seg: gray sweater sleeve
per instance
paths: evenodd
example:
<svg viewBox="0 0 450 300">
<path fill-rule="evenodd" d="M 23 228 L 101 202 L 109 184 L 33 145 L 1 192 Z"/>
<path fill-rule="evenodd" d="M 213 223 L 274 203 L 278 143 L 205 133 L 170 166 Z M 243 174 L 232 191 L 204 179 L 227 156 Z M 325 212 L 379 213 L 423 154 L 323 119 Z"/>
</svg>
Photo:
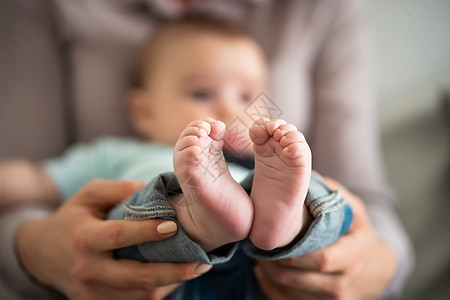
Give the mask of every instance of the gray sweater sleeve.
<svg viewBox="0 0 450 300">
<path fill-rule="evenodd" d="M 44 287 L 31 280 L 22 269 L 16 255 L 14 244 L 15 235 L 20 226 L 24 222 L 34 220 L 40 218 L 45 217 L 52 213 L 52 210 L 43 206 L 28 206 L 26 207 L 19 207 L 3 211 L 0 217 L 0 278 L 5 286 L 12 291 L 20 295 L 21 299 L 58 299 L 63 298 L 60 294 L 50 289 Z"/>
<path fill-rule="evenodd" d="M 369 65 L 368 44 L 361 3 L 351 0 L 334 2 L 335 9 L 329 11 L 327 34 L 323 36 L 323 40 L 315 61 L 314 74 L 314 99 L 312 132 L 309 141 L 313 155 L 313 165 L 315 170 L 340 182 L 363 200 L 369 213 L 372 223 L 380 238 L 387 242 L 395 251 L 399 263 L 396 275 L 385 294 L 394 296 L 399 294 L 414 265 L 414 258 L 411 243 L 401 223 L 397 213 L 395 201 L 385 180 L 383 165 L 376 122 L 375 104 L 372 98 L 372 89 L 369 76 Z"/>
</svg>

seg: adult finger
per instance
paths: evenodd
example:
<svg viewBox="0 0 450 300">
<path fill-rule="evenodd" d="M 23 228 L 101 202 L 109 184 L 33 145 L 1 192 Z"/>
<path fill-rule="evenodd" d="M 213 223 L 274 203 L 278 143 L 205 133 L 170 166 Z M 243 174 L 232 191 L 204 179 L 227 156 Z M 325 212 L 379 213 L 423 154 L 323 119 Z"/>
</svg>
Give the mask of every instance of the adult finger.
<svg viewBox="0 0 450 300">
<path fill-rule="evenodd" d="M 261 267 L 257 265 L 254 269 L 254 273 L 259 285 L 260 289 L 267 299 L 272 300 L 285 300 L 289 299 L 284 295 L 282 294 L 286 291 L 284 290 L 286 289 L 282 288 L 272 281 L 265 275 L 261 269 Z"/>
<path fill-rule="evenodd" d="M 144 187 L 145 183 L 134 181 L 124 181 L 110 180 L 96 179 L 85 185 L 83 189 L 74 196 L 72 201 L 76 203 L 99 207 L 106 209 L 111 207 L 129 197 L 135 192 Z"/>
<path fill-rule="evenodd" d="M 263 275 L 281 290 L 283 290 L 285 295 L 296 296 L 298 293 L 314 295 L 330 295 L 341 289 L 341 286 L 344 281 L 341 279 L 343 278 L 342 274 L 336 273 L 324 273 L 312 271 L 305 271 L 297 269 L 279 265 L 275 267 L 271 266 L 268 267 L 264 264 L 260 264 L 259 266 Z"/>
<path fill-rule="evenodd" d="M 278 261 L 279 264 L 299 269 L 299 270 L 323 272 L 339 272 L 344 270 L 355 262 L 360 257 L 361 257 L 366 248 L 364 244 L 364 236 L 360 233 L 353 233 L 341 237 L 333 244 L 323 249 L 300 256 Z"/>
<path fill-rule="evenodd" d="M 142 299 L 152 299 L 147 296 L 149 292 L 144 290 L 140 290 L 117 288 L 112 288 L 109 286 L 103 285 L 93 284 L 91 285 L 87 285 L 83 291 L 74 297 L 78 299 L 87 299 L 106 300 L 113 299 L 118 300 L 137 299 L 135 300 Z"/>
<path fill-rule="evenodd" d="M 357 196 L 351 192 L 344 186 L 335 180 L 331 178 L 327 177 L 323 177 L 325 182 L 330 188 L 334 190 L 341 189 L 344 197 L 352 208 L 352 209 L 362 213 L 367 214 L 365 208 L 364 203 L 361 198 Z"/>
<path fill-rule="evenodd" d="M 317 251 L 313 252 L 297 257 L 281 260 L 280 259 L 279 263 L 305 270 L 327 272 L 337 272 L 344 269 L 362 255 L 368 245 L 368 241 L 375 241 L 375 234 L 370 224 L 370 221 L 364 206 L 359 198 L 347 190 L 334 180 L 327 178 L 326 182 L 334 188 L 339 188 L 343 189 L 345 199 L 349 201 L 352 207 L 354 217 L 351 225 L 347 233 L 339 238 L 336 242 L 331 245 Z"/>
<path fill-rule="evenodd" d="M 122 299 L 126 300 L 131 299 L 136 299 L 134 300 L 143 299 L 147 300 L 154 299 L 162 299 L 168 295 L 176 289 L 180 285 L 179 283 L 157 288 L 149 288 L 148 290 L 138 289 L 130 289 L 129 287 L 123 288 L 113 288 L 107 285 L 99 285 L 98 283 L 94 283 L 86 286 L 84 293 L 73 298 L 81 299 L 85 299 L 106 300 L 115 299 L 119 300 Z"/>
<path fill-rule="evenodd" d="M 213 266 L 200 263 L 144 263 L 132 260 L 120 259 L 113 262 L 109 260 L 105 260 L 102 270 L 102 278 L 103 282 L 114 287 L 148 290 L 148 289 L 160 287 L 192 279 L 210 270 Z"/>
<path fill-rule="evenodd" d="M 86 245 L 89 249 L 97 251 L 107 251 L 133 245 L 141 244 L 141 243 L 165 239 L 175 234 L 177 230 L 177 224 L 173 221 L 157 219 L 153 219 L 149 220 L 109 220 L 98 222 L 91 222 L 89 227 L 79 232 L 77 239 Z"/>
<path fill-rule="evenodd" d="M 357 221 L 358 216 L 355 213 L 355 219 L 356 221 L 345 235 L 340 237 L 336 242 L 331 245 L 317 251 L 300 256 L 281 260 L 278 261 L 278 263 L 303 270 L 326 272 L 339 272 L 354 264 L 358 259 L 363 256 L 365 251 L 370 247 L 372 241 L 375 241 L 375 236 L 371 228 L 364 226 L 362 222 Z"/>
</svg>

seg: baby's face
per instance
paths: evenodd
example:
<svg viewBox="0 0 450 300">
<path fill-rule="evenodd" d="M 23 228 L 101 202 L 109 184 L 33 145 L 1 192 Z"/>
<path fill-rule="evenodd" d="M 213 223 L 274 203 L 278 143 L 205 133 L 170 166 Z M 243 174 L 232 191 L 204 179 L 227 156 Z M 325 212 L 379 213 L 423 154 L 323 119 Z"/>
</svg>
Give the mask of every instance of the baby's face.
<svg viewBox="0 0 450 300">
<path fill-rule="evenodd" d="M 190 39 L 185 38 L 168 42 L 158 56 L 150 77 L 145 94 L 145 106 L 149 111 L 147 126 L 141 126 L 141 132 L 154 141 L 169 144 L 175 144 L 182 130 L 191 122 L 195 120 L 210 117 L 228 124 L 238 117 L 244 114 L 244 109 L 259 93 L 265 89 L 267 70 L 262 52 L 253 42 L 242 38 L 229 38 L 204 34 Z"/>
</svg>

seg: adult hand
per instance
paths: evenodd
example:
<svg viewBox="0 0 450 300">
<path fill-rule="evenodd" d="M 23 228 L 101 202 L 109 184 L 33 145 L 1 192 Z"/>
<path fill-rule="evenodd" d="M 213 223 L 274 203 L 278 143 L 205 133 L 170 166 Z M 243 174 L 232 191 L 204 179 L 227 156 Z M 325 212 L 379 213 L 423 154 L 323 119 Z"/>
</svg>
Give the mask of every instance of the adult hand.
<svg viewBox="0 0 450 300">
<path fill-rule="evenodd" d="M 144 183 L 118 181 L 96 180 L 88 184 L 68 202 L 60 207 L 54 214 L 46 218 L 28 222 L 22 225 L 16 236 L 16 245 L 19 258 L 27 272 L 40 283 L 50 286 L 62 292 L 71 299 L 160 299 L 177 287 L 177 283 L 196 277 L 198 272 L 209 270 L 209 266 L 197 263 L 142 263 L 137 261 L 121 259 L 114 259 L 111 250 L 125 246 L 168 238 L 176 232 L 176 227 L 169 220 L 169 231 L 163 224 L 166 234 L 159 234 L 156 227 L 165 220 L 147 220 L 143 221 L 123 220 L 103 220 L 108 210 L 144 186 Z"/>
<path fill-rule="evenodd" d="M 334 189 L 341 188 L 354 213 L 354 220 L 347 233 L 341 237 L 333 244 L 320 250 L 298 257 L 276 261 L 258 261 L 254 269 L 255 275 L 264 294 L 270 299 L 374 299 L 381 295 L 392 278 L 396 270 L 397 262 L 394 252 L 387 244 L 377 238 L 361 199 L 351 193 L 335 181 L 330 179 L 326 179 L 327 184 Z"/>
</svg>

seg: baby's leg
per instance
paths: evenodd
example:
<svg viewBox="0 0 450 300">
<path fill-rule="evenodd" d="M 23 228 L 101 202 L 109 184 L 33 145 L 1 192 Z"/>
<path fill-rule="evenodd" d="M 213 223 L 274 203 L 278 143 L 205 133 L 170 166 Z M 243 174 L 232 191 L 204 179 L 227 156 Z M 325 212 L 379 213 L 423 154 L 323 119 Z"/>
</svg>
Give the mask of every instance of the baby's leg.
<svg viewBox="0 0 450 300">
<path fill-rule="evenodd" d="M 250 136 L 254 144 L 255 160 L 255 170 L 251 198 L 254 204 L 255 213 L 253 226 L 250 235 L 251 241 L 259 248 L 268 250 L 287 245 L 299 234 L 302 226 L 302 217 L 304 200 L 307 194 L 311 173 L 311 152 L 302 134 L 298 132 L 294 125 L 288 124 L 282 120 L 265 121 L 261 120 L 254 123 L 250 130 Z"/>
<path fill-rule="evenodd" d="M 230 175 L 222 153 L 223 137 L 225 130 L 225 123 L 211 119 L 203 121 L 194 121 L 182 132 L 175 147 L 174 156 L 174 169 L 184 194 L 173 197 L 172 202 L 176 212 L 176 216 L 186 233 L 195 241 L 201 245 L 204 250 L 209 251 L 225 244 L 243 239 L 248 236 L 253 221 L 253 204 L 244 190 Z"/>
</svg>

